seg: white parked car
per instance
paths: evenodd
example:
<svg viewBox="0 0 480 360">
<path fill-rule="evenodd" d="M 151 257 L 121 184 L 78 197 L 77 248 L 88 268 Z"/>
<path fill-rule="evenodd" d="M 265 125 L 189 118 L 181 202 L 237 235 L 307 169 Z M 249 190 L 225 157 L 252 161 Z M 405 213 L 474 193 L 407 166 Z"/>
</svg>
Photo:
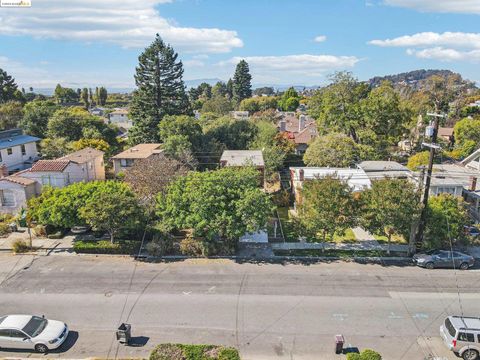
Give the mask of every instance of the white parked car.
<svg viewBox="0 0 480 360">
<path fill-rule="evenodd" d="M 34 350 L 40 353 L 45 353 L 60 346 L 64 342 L 68 335 L 69 331 L 67 325 L 62 322 L 54 320 L 48 320 L 43 317 L 28 315 L 9 315 L 0 317 L 0 348 L 23 349 Z"/>
</svg>

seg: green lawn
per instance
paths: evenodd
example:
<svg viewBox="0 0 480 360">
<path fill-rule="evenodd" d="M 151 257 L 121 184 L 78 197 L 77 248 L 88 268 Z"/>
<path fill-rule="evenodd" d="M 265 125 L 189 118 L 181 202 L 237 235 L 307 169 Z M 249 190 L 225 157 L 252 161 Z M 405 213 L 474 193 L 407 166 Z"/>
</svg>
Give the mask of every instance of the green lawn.
<svg viewBox="0 0 480 360">
<path fill-rule="evenodd" d="M 408 241 L 404 239 L 404 237 L 400 235 L 394 234 L 393 236 L 392 234 L 391 243 L 394 244 L 408 244 Z M 386 244 L 388 243 L 388 239 L 386 235 L 374 235 L 375 240 L 376 240 L 381 244 Z"/>
<path fill-rule="evenodd" d="M 285 237 L 287 242 L 298 242 L 300 237 L 298 229 L 296 229 L 295 223 L 289 214 L 289 209 L 285 207 L 278 207 L 277 211 L 281 221 Z M 349 243 L 356 242 L 356 239 L 352 229 L 347 229 L 344 234 L 334 234 L 333 239 L 327 237 L 327 242 L 344 243 Z M 307 239 L 308 242 L 317 242 L 313 239 Z"/>
</svg>

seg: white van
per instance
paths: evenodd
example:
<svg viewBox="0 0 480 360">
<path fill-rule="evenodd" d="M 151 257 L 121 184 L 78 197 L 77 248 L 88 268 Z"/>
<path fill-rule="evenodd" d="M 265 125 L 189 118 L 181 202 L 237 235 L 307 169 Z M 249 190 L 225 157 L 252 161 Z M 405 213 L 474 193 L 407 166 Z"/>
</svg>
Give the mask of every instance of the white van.
<svg viewBox="0 0 480 360">
<path fill-rule="evenodd" d="M 450 350 L 458 354 L 465 360 L 480 360 L 480 318 L 472 317 L 449 316 L 440 327 L 440 333 L 444 341 Z"/>
</svg>

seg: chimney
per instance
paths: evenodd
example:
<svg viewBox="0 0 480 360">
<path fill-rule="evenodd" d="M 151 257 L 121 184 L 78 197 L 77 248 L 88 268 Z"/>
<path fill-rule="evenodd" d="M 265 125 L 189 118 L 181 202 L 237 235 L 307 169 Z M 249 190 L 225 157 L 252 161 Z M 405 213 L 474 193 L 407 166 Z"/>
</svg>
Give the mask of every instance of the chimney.
<svg viewBox="0 0 480 360">
<path fill-rule="evenodd" d="M 299 118 L 299 127 L 298 132 L 300 132 L 304 130 L 306 122 L 306 118 L 305 115 L 300 115 Z"/>
<path fill-rule="evenodd" d="M 470 179 L 471 180 L 470 187 L 469 191 L 474 191 L 476 190 L 477 178 L 478 177 L 471 176 Z"/>
<path fill-rule="evenodd" d="M 281 122 L 280 120 L 279 126 L 280 124 L 279 128 L 280 126 L 280 132 L 285 132 L 286 130 L 286 122 L 287 121 L 283 120 Z"/>
<path fill-rule="evenodd" d="M 7 166 L 4 164 L 3 163 L 0 167 L 0 177 L 7 177 L 9 174 Z"/>
<path fill-rule="evenodd" d="M 305 170 L 301 169 L 299 171 L 299 179 L 302 183 L 304 180 L 304 171 Z"/>
</svg>

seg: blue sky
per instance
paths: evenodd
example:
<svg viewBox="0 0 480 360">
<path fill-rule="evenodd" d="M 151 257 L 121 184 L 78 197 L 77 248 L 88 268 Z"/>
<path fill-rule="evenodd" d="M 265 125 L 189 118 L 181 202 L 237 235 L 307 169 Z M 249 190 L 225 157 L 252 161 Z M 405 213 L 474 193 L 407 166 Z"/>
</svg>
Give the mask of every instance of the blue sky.
<svg viewBox="0 0 480 360">
<path fill-rule="evenodd" d="M 185 79 L 214 78 L 229 79 L 239 59 L 245 58 L 250 64 L 254 84 L 301 85 L 320 85 L 326 83 L 329 74 L 339 70 L 349 70 L 362 80 L 378 75 L 385 75 L 423 68 L 444 68 L 459 72 L 471 80 L 480 81 L 478 69 L 480 62 L 480 36 L 478 24 L 480 17 L 480 0 L 198 0 L 32 0 L 32 7 L 18 9 L 0 8 L 0 66 L 15 77 L 22 87 L 53 87 L 57 83 L 75 87 L 104 85 L 108 87 L 134 87 L 133 77 L 138 55 L 152 40 L 157 32 L 177 50 L 185 68 Z"/>
</svg>

